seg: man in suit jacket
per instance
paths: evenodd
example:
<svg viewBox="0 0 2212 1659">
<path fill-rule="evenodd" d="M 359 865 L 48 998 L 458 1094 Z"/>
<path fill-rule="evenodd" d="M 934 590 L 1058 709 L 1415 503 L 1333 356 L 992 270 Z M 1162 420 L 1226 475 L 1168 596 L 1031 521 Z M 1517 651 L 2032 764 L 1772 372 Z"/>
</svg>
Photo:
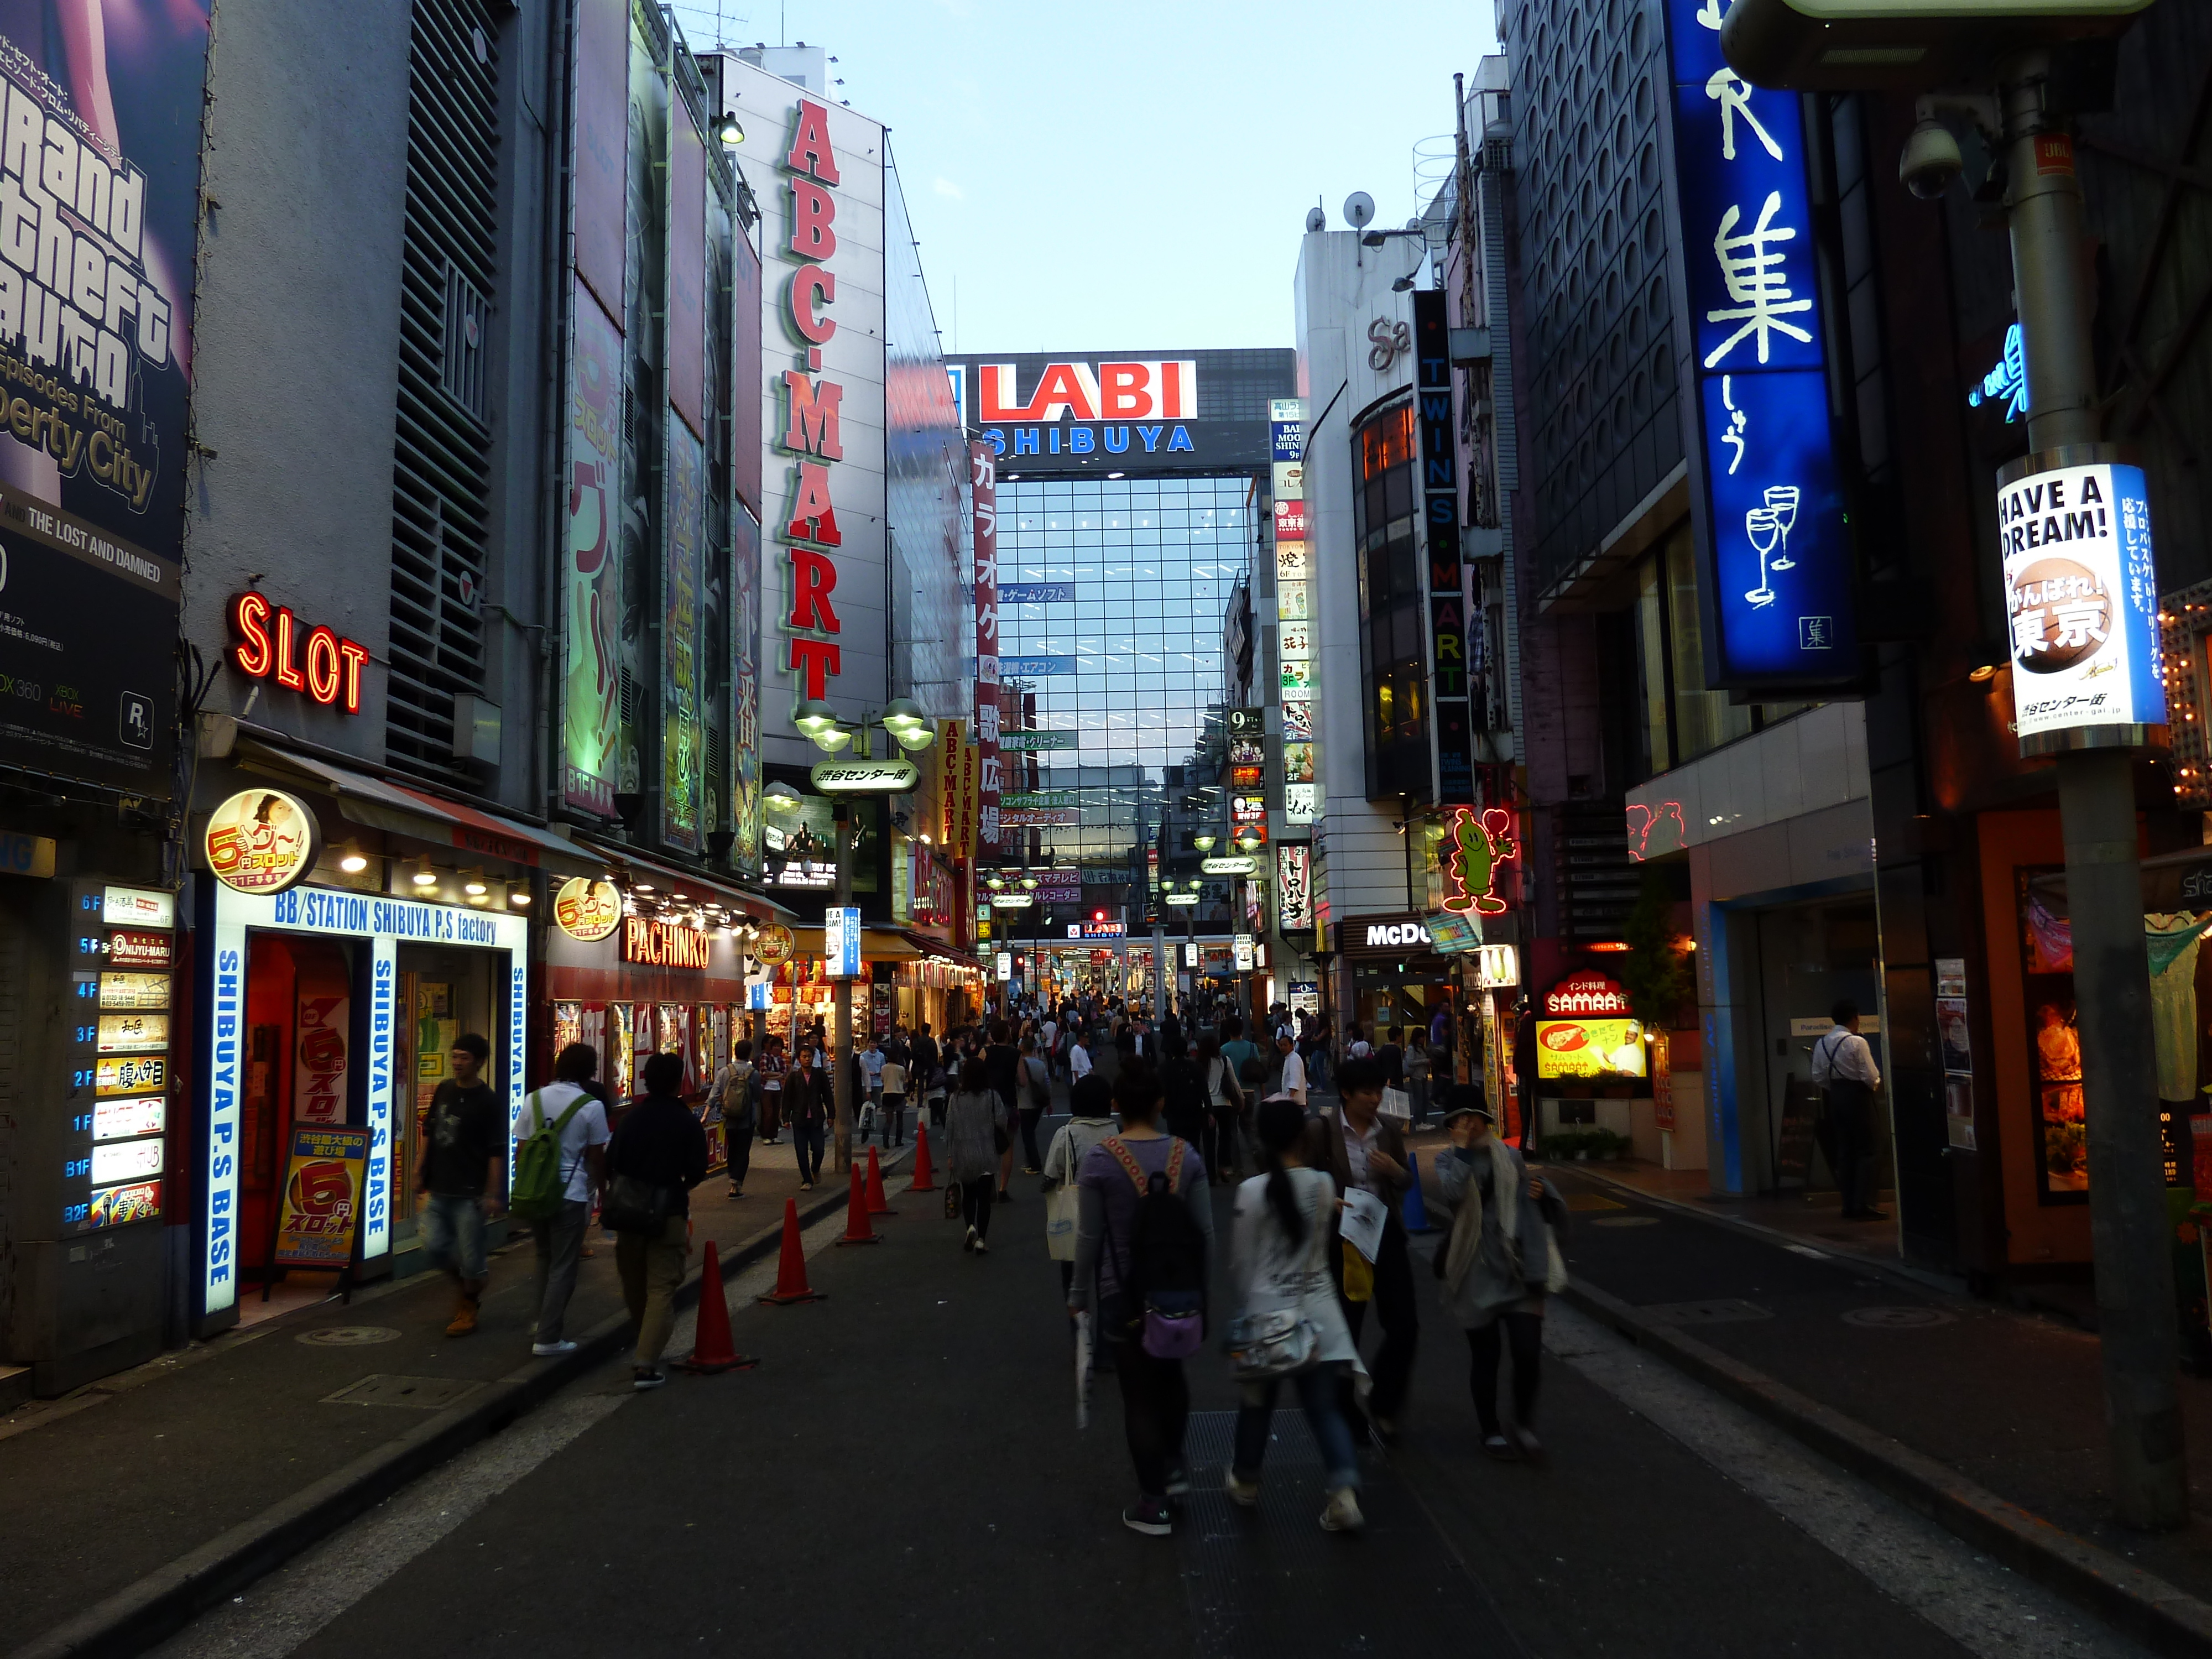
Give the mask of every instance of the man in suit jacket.
<svg viewBox="0 0 2212 1659">
<path fill-rule="evenodd" d="M 1301 1157 L 1307 1166 L 1329 1170 L 1340 1193 L 1360 1187 L 1380 1199 L 1389 1211 L 1373 1267 L 1372 1298 L 1384 1336 L 1371 1368 L 1373 1383 L 1366 1409 L 1376 1435 L 1386 1444 L 1394 1443 L 1417 1347 L 1419 1321 L 1407 1237 L 1402 1221 L 1402 1201 L 1411 1182 L 1407 1147 L 1399 1125 L 1378 1113 L 1383 1083 L 1382 1069 L 1370 1059 L 1347 1060 L 1339 1069 L 1340 1109 L 1323 1109 L 1310 1119 Z M 1346 1301 L 1343 1308 L 1355 1342 L 1361 1339 L 1368 1301 Z M 1343 1390 L 1347 1421 L 1352 1421 L 1352 1395 L 1348 1376 Z M 1341 1286 L 1341 1250 L 1333 1264 Z"/>
</svg>

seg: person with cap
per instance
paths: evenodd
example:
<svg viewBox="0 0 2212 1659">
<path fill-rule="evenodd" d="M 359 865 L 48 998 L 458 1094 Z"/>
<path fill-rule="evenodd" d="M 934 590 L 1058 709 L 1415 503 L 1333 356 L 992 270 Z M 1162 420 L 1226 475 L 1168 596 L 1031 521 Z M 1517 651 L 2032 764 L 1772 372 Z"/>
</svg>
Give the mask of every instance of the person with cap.
<svg viewBox="0 0 2212 1659">
<path fill-rule="evenodd" d="M 1478 1085 L 1455 1085 L 1447 1095 L 1443 1124 L 1452 1149 L 1436 1161 L 1440 1195 L 1453 1212 L 1450 1231 L 1437 1257 L 1447 1310 L 1466 1332 L 1471 1355 L 1471 1389 L 1486 1451 L 1495 1457 L 1540 1459 L 1544 1450 L 1532 1426 L 1539 1386 L 1542 1322 L 1547 1290 L 1565 1286 L 1565 1267 L 1553 1230 L 1565 1228 L 1565 1203 L 1541 1176 L 1531 1176 L 1520 1152 L 1494 1133 L 1494 1117 Z M 1513 1363 L 1514 1432 L 1509 1440 L 1499 1418 L 1498 1395 L 1502 1353 L 1510 1346 Z"/>
</svg>

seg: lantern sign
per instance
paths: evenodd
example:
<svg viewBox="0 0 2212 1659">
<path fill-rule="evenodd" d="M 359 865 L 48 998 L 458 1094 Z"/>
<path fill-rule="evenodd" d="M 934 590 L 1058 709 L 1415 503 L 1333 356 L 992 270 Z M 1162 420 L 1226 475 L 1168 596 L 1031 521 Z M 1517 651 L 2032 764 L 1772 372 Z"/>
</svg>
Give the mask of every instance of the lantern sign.
<svg viewBox="0 0 2212 1659">
<path fill-rule="evenodd" d="M 769 923 L 761 927 L 757 936 L 750 944 L 750 953 L 763 967 L 775 967 L 789 960 L 796 950 L 796 938 L 792 929 L 782 923 Z"/>
<path fill-rule="evenodd" d="M 256 787 L 238 793 L 222 802 L 211 814 L 203 839 L 210 871 L 225 885 L 243 894 L 273 895 L 288 890 L 306 878 L 321 854 L 321 833 L 316 816 L 306 804 L 286 792 Z"/>
</svg>

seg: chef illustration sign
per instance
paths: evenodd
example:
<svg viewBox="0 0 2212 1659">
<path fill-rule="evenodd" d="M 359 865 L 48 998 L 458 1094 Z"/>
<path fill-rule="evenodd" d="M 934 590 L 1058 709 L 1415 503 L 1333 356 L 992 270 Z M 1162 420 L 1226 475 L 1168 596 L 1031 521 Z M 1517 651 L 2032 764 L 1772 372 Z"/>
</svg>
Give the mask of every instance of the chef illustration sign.
<svg viewBox="0 0 2212 1659">
<path fill-rule="evenodd" d="M 2156 583 L 2144 475 L 2138 466 L 2094 457 L 2111 453 L 2100 447 L 2023 458 L 2000 471 L 1997 510 L 2017 729 L 2024 755 L 2089 744 L 2159 742 L 2166 722 Z"/>
<path fill-rule="evenodd" d="M 1595 969 L 1584 969 L 1564 978 L 1542 995 L 1536 1027 L 1537 1070 L 1539 1079 L 1641 1078 L 1646 1074 L 1645 1047 L 1641 1026 L 1633 1018 L 1630 998 L 1617 981 Z"/>
</svg>

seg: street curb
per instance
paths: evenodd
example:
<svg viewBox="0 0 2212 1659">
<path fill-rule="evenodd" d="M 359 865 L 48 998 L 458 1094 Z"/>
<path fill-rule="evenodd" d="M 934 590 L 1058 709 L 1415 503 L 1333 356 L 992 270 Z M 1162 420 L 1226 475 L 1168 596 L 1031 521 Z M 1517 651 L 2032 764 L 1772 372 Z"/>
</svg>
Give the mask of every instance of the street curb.
<svg viewBox="0 0 2212 1659">
<path fill-rule="evenodd" d="M 627 1313 L 611 1315 L 580 1340 L 576 1352 L 555 1359 L 533 1361 L 428 1419 L 410 1433 L 373 1450 L 156 1570 L 14 1650 L 7 1659 L 128 1659 L 165 1640 L 199 1615 L 308 1549 L 416 1479 L 501 1430 L 621 1353 L 632 1329 Z M 720 1258 L 723 1283 L 780 1249 L 783 1224 L 780 1218 Z M 798 1212 L 802 1230 L 846 1209 L 849 1195 L 842 1187 L 823 1192 Z M 697 1302 L 702 1274 L 694 1267 L 675 1295 L 679 1310 Z"/>
<path fill-rule="evenodd" d="M 1796 1390 L 1698 1340 L 1646 1317 L 1638 1309 L 1601 1290 L 1576 1282 L 1561 1294 L 1569 1304 L 1796 1438 L 1818 1453 L 1942 1525 L 1969 1544 L 2079 1604 L 2110 1625 L 2173 1659 L 2212 1657 L 2212 1606 L 2094 1543 L 2075 1535 L 1985 1489 L 1940 1462 Z"/>
</svg>

